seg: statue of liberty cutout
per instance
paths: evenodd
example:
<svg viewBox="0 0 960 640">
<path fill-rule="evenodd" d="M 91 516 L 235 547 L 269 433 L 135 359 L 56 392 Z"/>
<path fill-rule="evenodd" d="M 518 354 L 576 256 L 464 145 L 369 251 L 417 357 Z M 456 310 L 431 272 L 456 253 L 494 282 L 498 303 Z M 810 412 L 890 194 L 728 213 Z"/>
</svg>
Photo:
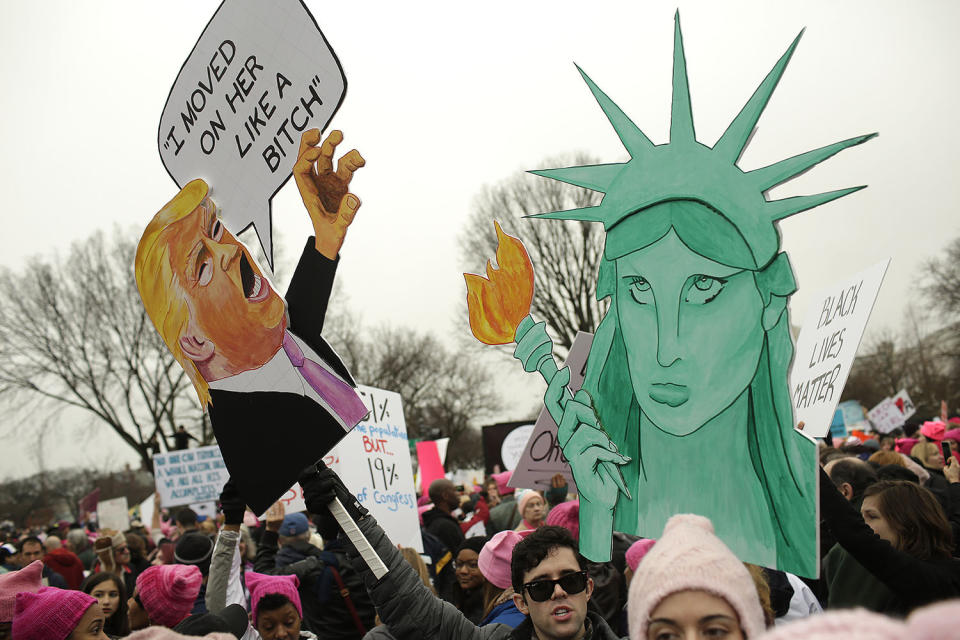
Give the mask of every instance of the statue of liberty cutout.
<svg viewBox="0 0 960 640">
<path fill-rule="evenodd" d="M 787 255 L 781 251 L 777 221 L 855 192 L 859 187 L 769 201 L 765 192 L 844 149 L 864 142 L 876 134 L 855 137 L 745 173 L 736 165 L 801 36 L 796 38 L 712 149 L 695 138 L 679 15 L 675 25 L 672 111 L 669 143 L 656 145 L 581 71 L 584 79 L 631 156 L 626 163 L 539 170 L 532 173 L 605 193 L 598 206 L 531 217 L 603 223 L 606 234 L 604 258 L 597 275 L 597 299 L 610 298 L 610 306 L 598 328 L 588 357 L 583 387 L 574 396 L 567 388 L 569 370 L 557 370 L 545 325 L 528 316 L 533 293 L 533 270 L 522 244 L 499 229 L 498 269 L 488 264 L 486 278 L 467 274 L 471 329 L 486 344 L 517 342 L 515 354 L 527 371 L 540 371 L 548 385 L 544 402 L 559 427 L 558 438 L 580 491 L 581 552 L 593 561 L 609 560 L 612 529 L 650 537 L 659 536 L 669 516 L 690 511 L 711 518 L 719 536 L 742 560 L 811 577 L 818 571 L 816 442 L 795 429 L 787 381 L 793 351 L 786 304 L 797 285 Z"/>
</svg>

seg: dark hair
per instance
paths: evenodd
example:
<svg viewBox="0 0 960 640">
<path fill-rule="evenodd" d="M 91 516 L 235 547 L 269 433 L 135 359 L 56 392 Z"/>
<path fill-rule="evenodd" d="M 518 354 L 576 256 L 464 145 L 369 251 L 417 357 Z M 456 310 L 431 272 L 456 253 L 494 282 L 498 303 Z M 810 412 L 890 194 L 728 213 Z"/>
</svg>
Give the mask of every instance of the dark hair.
<svg viewBox="0 0 960 640">
<path fill-rule="evenodd" d="M 80 590 L 84 593 L 90 595 L 97 586 L 106 581 L 111 581 L 116 585 L 119 596 L 119 604 L 117 609 L 105 622 L 103 630 L 107 635 L 124 637 L 130 634 L 130 629 L 128 615 L 128 600 L 124 580 L 114 574 L 106 572 L 101 572 L 89 575 L 81 585 Z"/>
<path fill-rule="evenodd" d="M 949 524 L 938 501 L 930 491 L 914 483 L 906 481 L 881 481 L 867 488 L 863 498 L 877 496 L 877 508 L 898 535 L 897 548 L 905 553 L 922 560 L 941 559 L 951 559 L 953 545 L 953 535 Z"/>
<path fill-rule="evenodd" d="M 896 480 L 907 481 L 919 484 L 919 479 L 913 471 L 903 466 L 897 465 L 885 465 L 877 468 L 877 477 L 879 481 L 891 481 Z"/>
<path fill-rule="evenodd" d="M 579 553 L 577 543 L 566 528 L 555 526 L 546 525 L 539 528 L 518 543 L 514 548 L 511 561 L 511 581 L 515 593 L 523 595 L 524 574 L 538 566 L 549 554 L 554 548 L 569 548 L 574 554 L 581 570 L 585 569 L 585 563 Z"/>
<path fill-rule="evenodd" d="M 839 487 L 845 483 L 850 483 L 855 499 L 859 498 L 869 486 L 877 481 L 876 473 L 870 465 L 857 458 L 844 458 L 836 461 L 831 468 L 829 475 L 835 486 Z"/>
<path fill-rule="evenodd" d="M 35 543 L 40 545 L 42 549 L 46 549 L 45 548 L 42 541 L 36 536 L 27 536 L 19 541 L 17 545 L 18 552 L 22 553 L 25 544 L 30 543 Z"/>
<path fill-rule="evenodd" d="M 277 593 L 269 593 L 261 597 L 257 604 L 257 612 L 258 616 L 265 611 L 272 611 L 283 608 L 285 605 L 289 604 L 293 605 L 292 601 L 285 595 Z M 296 607 L 294 604 L 294 608 L 296 611 Z"/>
<path fill-rule="evenodd" d="M 197 514 L 191 508 L 183 508 L 178 511 L 175 517 L 176 523 L 185 527 L 197 525 Z"/>
</svg>

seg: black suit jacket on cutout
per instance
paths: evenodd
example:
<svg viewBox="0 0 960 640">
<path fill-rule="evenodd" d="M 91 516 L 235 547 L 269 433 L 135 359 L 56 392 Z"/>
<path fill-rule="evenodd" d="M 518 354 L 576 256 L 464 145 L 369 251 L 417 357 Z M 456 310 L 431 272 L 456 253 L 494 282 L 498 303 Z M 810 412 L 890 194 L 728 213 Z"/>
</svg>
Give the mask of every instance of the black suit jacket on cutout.
<svg viewBox="0 0 960 640">
<path fill-rule="evenodd" d="M 319 460 L 347 434 L 339 423 L 327 410 L 310 398 L 296 394 L 274 391 L 238 392 L 210 389 L 209 413 L 214 432 L 226 466 L 242 497 L 254 512 L 261 514 L 294 484 L 301 470 Z M 321 336 L 321 332 L 339 258 L 334 262 L 316 252 L 312 236 L 305 247 L 285 297 L 289 316 L 289 330 L 308 344 L 335 372 L 352 385 L 356 384 L 342 361 Z"/>
</svg>

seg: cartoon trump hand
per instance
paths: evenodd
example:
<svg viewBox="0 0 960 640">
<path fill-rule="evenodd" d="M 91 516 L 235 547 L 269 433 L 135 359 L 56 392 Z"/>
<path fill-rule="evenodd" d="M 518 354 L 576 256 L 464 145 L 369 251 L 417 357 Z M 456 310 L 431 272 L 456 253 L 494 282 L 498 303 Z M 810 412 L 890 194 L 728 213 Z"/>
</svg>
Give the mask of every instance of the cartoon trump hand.
<svg viewBox="0 0 960 640">
<path fill-rule="evenodd" d="M 298 158 L 293 169 L 293 174 L 305 206 L 311 218 L 315 233 L 315 249 L 327 258 L 335 260 L 343 243 L 348 228 L 352 222 L 361 203 L 357 196 L 347 191 L 355 171 L 366 163 L 356 149 L 348 152 L 339 159 L 336 170 L 333 169 L 333 155 L 338 144 L 342 143 L 343 135 L 339 130 L 332 131 L 319 147 L 321 135 L 319 129 L 309 129 L 302 134 Z"/>
</svg>

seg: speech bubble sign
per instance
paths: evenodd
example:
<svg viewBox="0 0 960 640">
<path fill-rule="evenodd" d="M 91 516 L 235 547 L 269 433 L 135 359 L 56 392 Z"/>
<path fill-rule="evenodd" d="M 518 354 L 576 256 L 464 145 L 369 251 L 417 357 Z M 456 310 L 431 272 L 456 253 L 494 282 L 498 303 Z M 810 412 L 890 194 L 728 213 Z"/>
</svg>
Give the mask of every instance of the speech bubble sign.
<svg viewBox="0 0 960 640">
<path fill-rule="evenodd" d="M 313 128 L 325 129 L 341 104 L 347 87 L 343 69 L 308 8 L 299 0 L 224 0 L 208 23 L 175 80 L 162 113 L 158 131 L 158 146 L 163 165 L 180 188 L 194 178 L 203 178 L 210 187 L 211 198 L 218 204 L 226 227 L 237 235 L 252 224 L 272 268 L 271 198 L 289 178 L 297 156 L 301 132 Z"/>
</svg>

